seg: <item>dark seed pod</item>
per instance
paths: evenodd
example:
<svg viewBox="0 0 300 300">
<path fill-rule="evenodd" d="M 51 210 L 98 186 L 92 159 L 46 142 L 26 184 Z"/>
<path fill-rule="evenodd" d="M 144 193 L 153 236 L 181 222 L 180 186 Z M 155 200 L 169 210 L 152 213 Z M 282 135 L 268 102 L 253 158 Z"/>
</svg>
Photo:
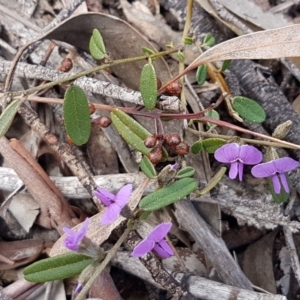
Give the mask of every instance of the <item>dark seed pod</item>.
<svg viewBox="0 0 300 300">
<path fill-rule="evenodd" d="M 144 145 L 148 148 L 152 148 L 156 145 L 157 137 L 155 136 L 148 136 L 144 141 Z"/>
<path fill-rule="evenodd" d="M 97 119 L 97 124 L 101 126 L 102 128 L 106 128 L 111 125 L 111 119 L 109 117 L 105 116 L 101 116 L 101 117 Z"/>
<path fill-rule="evenodd" d="M 58 70 L 63 72 L 67 72 L 71 70 L 73 66 L 72 60 L 69 58 L 64 58 L 59 67 Z"/>
<path fill-rule="evenodd" d="M 155 147 L 157 148 L 153 148 L 148 155 L 147 155 L 150 161 L 154 164 L 156 164 L 160 162 L 162 158 L 162 152 L 161 148 Z"/>
<path fill-rule="evenodd" d="M 181 137 L 177 134 L 169 134 L 164 136 L 165 142 L 170 146 L 176 146 L 180 144 L 181 142 Z"/>
<path fill-rule="evenodd" d="M 96 110 L 95 105 L 93 103 L 89 103 L 89 111 L 90 115 L 94 113 Z"/>
<path fill-rule="evenodd" d="M 183 155 L 187 155 L 189 152 L 189 145 L 187 144 L 188 143 L 182 142 L 176 146 L 175 150 L 177 154 L 183 156 Z"/>
</svg>

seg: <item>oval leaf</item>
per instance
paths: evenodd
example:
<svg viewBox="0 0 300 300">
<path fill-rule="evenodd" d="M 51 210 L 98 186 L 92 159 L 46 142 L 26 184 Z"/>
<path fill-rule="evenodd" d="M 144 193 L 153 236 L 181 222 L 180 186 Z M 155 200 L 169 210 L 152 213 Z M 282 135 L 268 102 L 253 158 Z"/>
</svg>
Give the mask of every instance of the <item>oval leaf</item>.
<svg viewBox="0 0 300 300">
<path fill-rule="evenodd" d="M 143 102 L 146 108 L 150 110 L 154 108 L 156 104 L 157 100 L 157 82 L 155 70 L 152 64 L 146 64 L 143 68 L 141 73 L 140 82 L 140 90 Z"/>
<path fill-rule="evenodd" d="M 265 121 L 266 117 L 265 111 L 263 109 L 260 105 L 251 99 L 244 97 L 238 96 L 233 98 L 233 102 L 232 105 L 233 107 L 238 113 L 242 118 L 250 122 L 257 123 L 261 123 Z"/>
<path fill-rule="evenodd" d="M 135 120 L 128 115 L 122 111 L 118 109 L 113 109 L 110 115 L 112 122 L 116 128 L 119 133 L 125 141 L 135 149 L 146 155 L 151 151 L 151 148 L 147 148 L 144 144 L 144 140 L 147 136 L 151 136 L 151 133 L 149 132 L 143 127 Z"/>
<path fill-rule="evenodd" d="M 212 33 L 211 35 L 210 33 L 206 35 L 203 42 L 205 45 L 211 47 L 215 45 L 215 39 L 212 35 Z"/>
<path fill-rule="evenodd" d="M 144 156 L 142 160 L 139 165 L 143 173 L 148 177 L 152 179 L 156 178 L 157 174 L 156 175 L 156 171 L 152 163 L 147 156 Z"/>
<path fill-rule="evenodd" d="M 100 32 L 96 29 L 94 29 L 93 32 L 91 39 L 90 38 L 89 49 L 91 54 L 94 58 L 99 60 L 104 58 L 106 52 L 105 47 L 102 36 L 101 36 Z"/>
<path fill-rule="evenodd" d="M 289 193 L 286 193 L 286 192 L 282 186 L 281 187 L 280 193 L 278 194 L 275 192 L 273 183 L 271 178 L 267 178 L 268 185 L 273 199 L 277 204 L 280 204 L 286 202 L 289 198 Z M 288 174 L 284 174 L 284 175 L 287 179 L 288 185 L 290 185 L 289 183 L 289 179 L 287 175 Z"/>
<path fill-rule="evenodd" d="M 228 69 L 231 63 L 231 60 L 225 60 L 225 62 L 224 60 L 220 69 L 221 72 L 223 72 L 227 69 Z"/>
<path fill-rule="evenodd" d="M 226 144 L 226 141 L 224 139 L 216 138 L 209 138 L 202 141 L 202 145 L 204 149 L 207 153 L 213 153 L 219 148 L 225 144 Z"/>
<path fill-rule="evenodd" d="M 85 144 L 88 140 L 90 136 L 91 130 L 91 125 L 89 107 L 87 98 L 85 94 L 81 88 L 77 86 L 70 86 L 67 90 L 64 97 L 63 110 L 64 123 L 66 128 L 67 133 L 75 144 L 79 146 Z"/>
<path fill-rule="evenodd" d="M 187 167 L 186 167 L 182 169 L 179 171 L 178 172 L 176 176 L 177 178 L 181 178 L 190 177 L 194 175 L 195 171 L 195 169 L 193 167 L 189 166 Z"/>
<path fill-rule="evenodd" d="M 196 79 L 199 85 L 205 84 L 203 83 L 205 82 L 207 75 L 207 65 L 202 65 L 197 68 L 196 77 Z"/>
<path fill-rule="evenodd" d="M 194 143 L 191 147 L 191 151 L 193 154 L 197 154 L 201 152 L 200 151 L 203 149 L 202 141 L 198 141 Z"/>
<path fill-rule="evenodd" d="M 162 188 L 144 197 L 139 204 L 140 208 L 146 211 L 156 210 L 171 204 L 185 197 L 195 190 L 198 186 L 197 182 L 192 178 L 183 178 L 177 181 L 176 181 L 168 186 Z"/>
<path fill-rule="evenodd" d="M 4 136 L 8 130 L 21 104 L 21 101 L 19 100 L 14 100 L 14 101 L 10 103 L 2 113 L 0 117 L 0 138 Z"/>
<path fill-rule="evenodd" d="M 38 261 L 27 267 L 23 271 L 24 277 L 27 281 L 34 282 L 45 282 L 49 281 L 60 280 L 78 275 L 90 264 L 93 262 L 93 259 L 87 256 L 74 252 L 69 252 L 64 254 L 45 259 Z"/>
<path fill-rule="evenodd" d="M 204 114 L 207 116 L 214 119 L 219 120 L 220 118 L 219 113 L 215 110 L 211 109 L 213 110 L 210 110 L 206 113 Z M 213 128 L 218 127 L 216 126 L 218 125 L 214 124 L 208 122 L 207 125 L 211 128 Z"/>
</svg>

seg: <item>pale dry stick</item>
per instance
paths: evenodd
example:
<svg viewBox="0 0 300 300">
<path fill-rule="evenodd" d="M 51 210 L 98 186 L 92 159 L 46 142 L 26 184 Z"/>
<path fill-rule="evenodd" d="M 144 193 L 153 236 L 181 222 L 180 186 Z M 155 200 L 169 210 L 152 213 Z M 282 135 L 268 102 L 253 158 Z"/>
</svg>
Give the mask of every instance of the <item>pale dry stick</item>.
<svg viewBox="0 0 300 300">
<path fill-rule="evenodd" d="M 286 245 L 290 256 L 292 268 L 294 272 L 295 277 L 298 283 L 299 286 L 300 284 L 300 264 L 299 259 L 294 241 L 293 236 L 293 234 L 290 228 L 286 226 L 283 226 L 283 229 Z"/>
</svg>

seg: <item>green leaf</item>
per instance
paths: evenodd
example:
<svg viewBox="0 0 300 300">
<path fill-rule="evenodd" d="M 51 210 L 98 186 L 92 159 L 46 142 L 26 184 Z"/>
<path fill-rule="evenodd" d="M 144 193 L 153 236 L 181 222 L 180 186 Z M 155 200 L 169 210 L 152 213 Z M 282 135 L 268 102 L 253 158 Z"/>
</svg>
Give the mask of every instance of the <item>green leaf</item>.
<svg viewBox="0 0 300 300">
<path fill-rule="evenodd" d="M 66 128 L 67 133 L 74 143 L 79 146 L 85 144 L 88 140 L 90 136 L 91 130 L 91 124 L 89 108 L 87 97 L 81 88 L 77 86 L 70 86 L 67 90 L 64 97 L 63 110 L 64 123 Z"/>
<path fill-rule="evenodd" d="M 271 178 L 267 178 L 267 180 L 270 192 L 271 192 L 273 200 L 278 204 L 280 204 L 286 202 L 289 198 L 289 193 L 286 193 L 281 183 L 281 188 L 281 189 L 279 194 L 275 193 L 275 192 L 272 180 Z M 288 185 L 290 185 L 289 183 L 289 179 L 286 173 L 284 175 L 287 179 Z M 275 176 L 277 176 L 276 174 Z M 280 181 L 281 182 L 281 178 Z"/>
<path fill-rule="evenodd" d="M 23 271 L 24 277 L 27 281 L 34 282 L 45 282 L 49 281 L 60 280 L 78 275 L 90 264 L 93 262 L 93 259 L 85 255 L 80 254 L 76 252 L 69 252 L 60 255 L 38 261 L 25 268 Z"/>
<path fill-rule="evenodd" d="M 183 178 L 148 195 L 143 198 L 139 204 L 140 208 L 146 211 L 152 210 L 156 210 L 171 204 L 185 197 L 195 190 L 198 186 L 198 183 L 192 178 Z"/>
<path fill-rule="evenodd" d="M 4 136 L 8 130 L 19 108 L 22 102 L 19 100 L 15 100 L 11 102 L 2 113 L 0 117 L 0 138 Z"/>
<path fill-rule="evenodd" d="M 156 53 L 151 49 L 147 47 L 142 47 L 142 50 L 144 54 L 148 54 L 151 55 Z"/>
<path fill-rule="evenodd" d="M 220 119 L 219 113 L 215 110 L 211 109 L 213 110 L 209 110 L 205 115 L 211 118 L 218 120 Z M 211 128 L 213 128 L 218 127 L 216 126 L 218 125 L 214 124 L 208 122 L 207 125 Z"/>
<path fill-rule="evenodd" d="M 195 42 L 194 39 L 192 37 L 185 37 L 184 40 L 184 44 L 189 45 L 195 44 L 193 43 Z"/>
<path fill-rule="evenodd" d="M 141 73 L 140 82 L 140 90 L 143 102 L 146 108 L 150 110 L 154 108 L 156 104 L 157 100 L 157 82 L 155 70 L 152 64 L 145 64 L 143 68 Z"/>
<path fill-rule="evenodd" d="M 208 46 L 211 47 L 215 45 L 215 39 L 211 34 L 207 34 L 204 39 L 203 43 Z"/>
<path fill-rule="evenodd" d="M 226 144 L 226 141 L 224 139 L 216 138 L 209 138 L 202 141 L 202 143 L 203 149 L 208 153 L 213 153 L 219 148 L 225 144 Z"/>
<path fill-rule="evenodd" d="M 144 139 L 148 136 L 153 135 L 138 123 L 138 122 L 122 111 L 118 109 L 113 109 L 110 115 L 112 122 L 116 128 L 119 133 L 125 141 L 135 149 L 146 155 L 152 150 L 144 145 Z"/>
<path fill-rule="evenodd" d="M 96 29 L 94 29 L 93 32 L 91 39 L 90 38 L 89 49 L 91 54 L 94 58 L 99 60 L 104 58 L 106 52 L 105 47 L 102 36 L 101 36 L 100 32 Z"/>
<path fill-rule="evenodd" d="M 196 79 L 199 85 L 205 84 L 203 83 L 205 82 L 207 75 L 207 65 L 202 65 L 197 68 L 196 77 Z"/>
<path fill-rule="evenodd" d="M 143 173 L 148 177 L 152 179 L 156 178 L 157 174 L 156 175 L 156 171 L 152 163 L 147 156 L 144 156 L 142 160 L 139 165 Z"/>
<path fill-rule="evenodd" d="M 190 177 L 194 175 L 195 171 L 195 169 L 193 167 L 189 166 L 184 168 L 183 168 L 177 172 L 176 177 L 180 179 L 181 178 Z"/>
<path fill-rule="evenodd" d="M 265 121 L 266 117 L 265 111 L 263 109 L 259 104 L 254 101 L 250 99 L 245 97 L 238 96 L 233 98 L 233 104 L 232 102 L 233 107 L 238 113 L 242 118 L 250 122 L 257 123 L 261 123 Z"/>
<path fill-rule="evenodd" d="M 194 143 L 191 147 L 191 151 L 193 154 L 197 154 L 201 152 L 200 151 L 203 149 L 202 141 L 198 141 Z"/>
<path fill-rule="evenodd" d="M 223 61 L 220 71 L 223 72 L 227 69 L 228 69 L 231 63 L 231 60 L 227 60 Z"/>
<path fill-rule="evenodd" d="M 184 52 L 178 51 L 177 55 L 178 59 L 180 62 L 184 62 L 185 58 L 185 55 L 182 53 Z"/>
</svg>

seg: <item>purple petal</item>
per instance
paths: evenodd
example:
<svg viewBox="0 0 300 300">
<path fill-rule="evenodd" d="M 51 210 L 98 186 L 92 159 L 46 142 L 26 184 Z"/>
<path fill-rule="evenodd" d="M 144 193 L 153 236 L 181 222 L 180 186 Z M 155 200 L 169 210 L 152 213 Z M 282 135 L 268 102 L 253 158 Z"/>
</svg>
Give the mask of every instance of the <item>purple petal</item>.
<svg viewBox="0 0 300 300">
<path fill-rule="evenodd" d="M 252 175 L 257 178 L 262 178 L 269 177 L 275 174 L 276 173 L 276 169 L 274 164 L 273 162 L 275 161 L 270 161 L 268 162 L 259 164 L 253 167 L 251 170 Z"/>
<path fill-rule="evenodd" d="M 238 165 L 239 180 L 242 181 L 243 175 L 244 164 L 239 162 Z"/>
<path fill-rule="evenodd" d="M 101 188 L 97 188 L 97 192 L 96 190 L 93 194 L 106 206 L 110 206 L 114 201 L 116 197 L 115 195 L 110 192 L 106 190 Z"/>
<path fill-rule="evenodd" d="M 257 164 L 261 162 L 263 158 L 263 156 L 261 152 L 256 148 L 252 146 L 248 145 L 242 145 L 240 148 L 239 158 L 244 164 L 251 165 Z"/>
<path fill-rule="evenodd" d="M 155 227 L 152 231 L 148 236 L 147 239 L 156 243 L 158 243 L 162 240 L 163 240 L 166 235 L 167 235 L 171 228 L 172 227 L 172 223 L 170 222 L 164 222 L 166 223 L 162 223 Z"/>
<path fill-rule="evenodd" d="M 223 163 L 230 163 L 238 159 L 239 158 L 240 146 L 236 143 L 232 143 L 224 145 L 222 147 L 217 149 L 214 154 L 215 159 Z"/>
<path fill-rule="evenodd" d="M 121 208 L 122 208 L 126 205 L 130 198 L 132 191 L 132 184 L 127 184 L 121 188 L 117 194 L 115 199 L 115 203 Z"/>
<path fill-rule="evenodd" d="M 146 238 L 137 245 L 136 245 L 131 254 L 131 256 L 135 257 L 139 257 L 143 256 L 152 250 L 155 245 L 155 243 L 147 238 Z"/>
<path fill-rule="evenodd" d="M 165 258 L 169 257 L 173 255 L 174 255 L 173 249 L 170 246 L 167 241 L 163 239 L 159 243 L 154 246 L 153 250 L 162 257 Z"/>
<path fill-rule="evenodd" d="M 64 245 L 69 249 L 75 251 L 77 251 L 82 240 L 86 234 L 89 222 L 89 218 L 86 218 L 80 229 L 77 232 L 65 227 L 62 228 L 64 232 L 68 235 L 65 239 L 64 241 Z"/>
<path fill-rule="evenodd" d="M 272 180 L 275 193 L 278 194 L 280 193 L 281 187 L 279 179 L 277 175 L 277 174 L 273 175 L 271 177 Z"/>
<path fill-rule="evenodd" d="M 82 290 L 83 286 L 81 283 L 78 283 L 75 289 L 74 294 L 76 294 L 80 292 Z"/>
<path fill-rule="evenodd" d="M 239 162 L 235 162 L 231 163 L 229 174 L 230 179 L 235 179 L 238 173 L 238 168 Z"/>
<path fill-rule="evenodd" d="M 282 174 L 279 174 L 282 185 L 283 186 L 285 191 L 287 192 L 285 193 L 289 193 L 290 191 L 286 176 L 284 173 L 280 173 Z"/>
<path fill-rule="evenodd" d="M 121 210 L 121 208 L 116 204 L 114 203 L 107 207 L 107 208 L 103 215 L 102 219 L 101 220 L 101 225 L 107 225 L 111 223 L 117 219 L 120 214 Z"/>
<path fill-rule="evenodd" d="M 278 173 L 284 173 L 292 170 L 298 167 L 299 166 L 299 162 L 291 158 L 287 157 L 282 157 L 284 158 L 280 158 L 273 161 L 275 168 Z"/>
</svg>

